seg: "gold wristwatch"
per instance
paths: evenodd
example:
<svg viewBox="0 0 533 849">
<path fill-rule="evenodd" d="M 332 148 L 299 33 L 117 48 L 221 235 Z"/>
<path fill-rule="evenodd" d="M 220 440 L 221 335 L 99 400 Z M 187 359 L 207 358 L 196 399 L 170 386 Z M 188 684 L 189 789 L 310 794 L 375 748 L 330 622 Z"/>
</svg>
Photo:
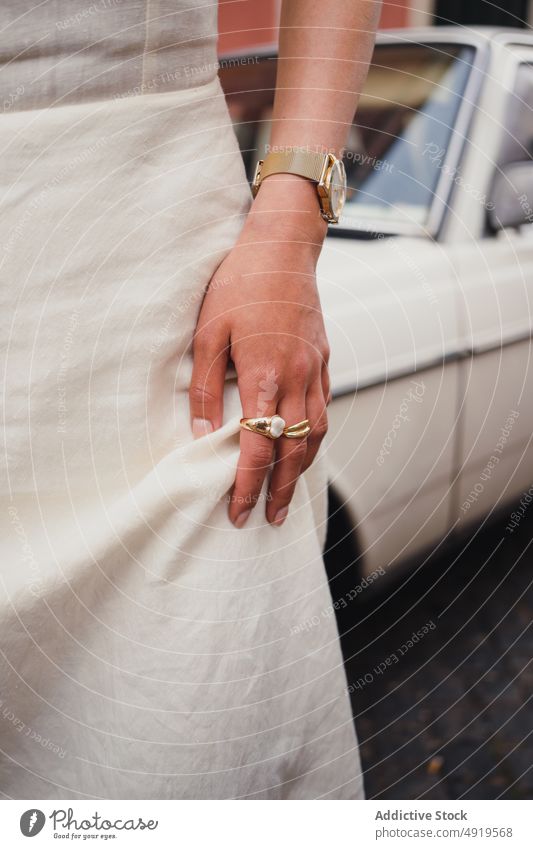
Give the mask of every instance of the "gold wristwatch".
<svg viewBox="0 0 533 849">
<path fill-rule="evenodd" d="M 263 180 L 269 175 L 277 173 L 287 173 L 297 175 L 308 179 L 315 183 L 322 217 L 330 223 L 338 223 L 346 197 L 346 176 L 343 162 L 330 153 L 324 154 L 294 148 L 279 152 L 269 152 L 264 160 L 260 160 L 257 164 L 252 186 L 252 192 L 255 197 Z"/>
</svg>

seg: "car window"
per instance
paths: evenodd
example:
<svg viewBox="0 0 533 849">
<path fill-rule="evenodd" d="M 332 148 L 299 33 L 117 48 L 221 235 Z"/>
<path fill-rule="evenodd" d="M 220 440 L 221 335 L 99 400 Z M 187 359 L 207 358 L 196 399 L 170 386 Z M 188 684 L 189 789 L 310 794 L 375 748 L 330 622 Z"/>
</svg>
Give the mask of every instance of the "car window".
<svg viewBox="0 0 533 849">
<path fill-rule="evenodd" d="M 376 47 L 355 120 L 349 135 L 344 158 L 348 182 L 347 202 L 341 225 L 370 231 L 377 227 L 376 221 L 399 222 L 419 225 L 426 223 L 439 178 L 445 164 L 447 148 L 474 59 L 475 50 L 472 46 L 440 44 L 380 45 Z M 222 65 L 220 76 L 250 179 L 256 160 L 263 157 L 269 137 L 276 69 L 276 58 L 261 59 L 250 57 Z"/>
<path fill-rule="evenodd" d="M 445 163 L 447 149 L 472 63 L 474 51 L 468 47 L 442 45 L 416 46 L 384 47 L 377 50 L 350 134 L 345 159 L 350 189 L 347 206 L 347 217 L 354 211 L 360 217 L 401 220 L 422 225 L 426 222 L 439 178 Z"/>
</svg>

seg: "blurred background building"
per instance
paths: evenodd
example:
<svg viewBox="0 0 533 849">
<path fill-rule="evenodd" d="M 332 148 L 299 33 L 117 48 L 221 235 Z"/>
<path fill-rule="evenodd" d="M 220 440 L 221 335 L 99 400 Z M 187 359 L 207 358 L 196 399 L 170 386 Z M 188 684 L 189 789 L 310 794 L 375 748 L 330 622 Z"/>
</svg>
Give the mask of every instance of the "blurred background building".
<svg viewBox="0 0 533 849">
<path fill-rule="evenodd" d="M 488 25 L 525 27 L 533 23 L 533 0 L 505 0 L 505 4 L 494 3 L 489 0 L 407 0 L 384 0 L 380 27 L 385 28 L 454 24 L 463 25 Z M 281 0 L 219 0 L 220 53 L 225 53 L 240 49 L 274 43 L 277 37 L 276 28 Z"/>
</svg>

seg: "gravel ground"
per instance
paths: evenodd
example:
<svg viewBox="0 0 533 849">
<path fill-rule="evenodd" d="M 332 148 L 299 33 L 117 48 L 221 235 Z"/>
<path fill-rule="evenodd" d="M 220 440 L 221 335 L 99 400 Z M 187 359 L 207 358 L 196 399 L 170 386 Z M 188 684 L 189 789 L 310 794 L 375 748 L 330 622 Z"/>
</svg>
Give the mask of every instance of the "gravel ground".
<svg viewBox="0 0 533 849">
<path fill-rule="evenodd" d="M 512 508 L 503 517 L 443 556 L 409 572 L 373 599 L 366 590 L 338 614 L 349 684 L 360 743 L 368 798 L 417 799 L 533 799 L 533 568 L 533 504 L 512 533 L 506 528 Z M 347 590 L 345 576 L 332 582 L 333 597 L 339 598 Z"/>
</svg>

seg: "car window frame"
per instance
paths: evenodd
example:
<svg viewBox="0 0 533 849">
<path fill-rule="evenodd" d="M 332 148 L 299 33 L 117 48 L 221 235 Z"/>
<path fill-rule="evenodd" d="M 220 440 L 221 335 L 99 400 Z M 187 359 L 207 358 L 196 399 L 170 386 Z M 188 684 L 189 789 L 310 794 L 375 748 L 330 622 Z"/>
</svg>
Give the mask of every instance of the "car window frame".
<svg viewBox="0 0 533 849">
<path fill-rule="evenodd" d="M 383 235 L 400 236 L 416 236 L 438 240 L 444 226 L 454 185 L 454 175 L 458 172 L 465 149 L 469 130 L 473 120 L 475 105 L 479 97 L 485 71 L 488 64 L 489 48 L 483 40 L 458 33 L 456 37 L 437 31 L 433 34 L 426 30 L 420 38 L 402 38 L 398 32 L 390 33 L 381 33 L 376 40 L 376 45 L 397 45 L 402 43 L 432 47 L 437 44 L 469 47 L 474 50 L 471 71 L 464 90 L 442 166 L 441 171 L 429 208 L 426 222 L 421 224 L 372 220 L 373 233 L 369 234 L 355 228 L 342 225 L 330 228 L 329 234 L 345 238 L 354 238 L 354 236 L 379 237 Z"/>
</svg>

